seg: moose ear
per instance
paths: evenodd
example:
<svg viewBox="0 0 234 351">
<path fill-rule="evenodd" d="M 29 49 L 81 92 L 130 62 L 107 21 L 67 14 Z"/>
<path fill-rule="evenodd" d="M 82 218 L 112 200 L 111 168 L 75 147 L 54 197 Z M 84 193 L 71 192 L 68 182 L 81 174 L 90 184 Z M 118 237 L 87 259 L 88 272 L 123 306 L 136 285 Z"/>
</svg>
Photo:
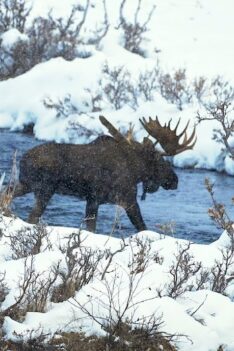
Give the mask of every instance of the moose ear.
<svg viewBox="0 0 234 351">
<path fill-rule="evenodd" d="M 144 137 L 143 142 L 143 146 L 149 150 L 153 150 L 154 152 L 154 144 L 148 137 Z"/>
</svg>

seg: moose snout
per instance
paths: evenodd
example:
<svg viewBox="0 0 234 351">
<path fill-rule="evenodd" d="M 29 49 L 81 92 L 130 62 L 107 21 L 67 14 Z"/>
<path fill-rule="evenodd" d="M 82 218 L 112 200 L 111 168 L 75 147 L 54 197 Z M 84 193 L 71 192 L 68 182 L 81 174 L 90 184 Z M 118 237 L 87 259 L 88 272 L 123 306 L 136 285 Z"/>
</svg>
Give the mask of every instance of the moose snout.
<svg viewBox="0 0 234 351">
<path fill-rule="evenodd" d="M 166 179 L 164 183 L 163 181 L 162 187 L 166 190 L 173 190 L 177 189 L 178 185 L 178 178 L 176 174 L 174 174 L 172 178 L 173 179 Z"/>
</svg>

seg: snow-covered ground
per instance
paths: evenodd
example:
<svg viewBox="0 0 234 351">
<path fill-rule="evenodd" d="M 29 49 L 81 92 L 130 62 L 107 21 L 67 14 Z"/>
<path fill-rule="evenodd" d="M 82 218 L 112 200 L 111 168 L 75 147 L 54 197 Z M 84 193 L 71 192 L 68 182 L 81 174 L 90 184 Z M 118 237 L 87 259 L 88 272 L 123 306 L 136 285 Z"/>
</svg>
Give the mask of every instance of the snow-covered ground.
<svg viewBox="0 0 234 351">
<path fill-rule="evenodd" d="M 98 117 L 100 113 L 106 116 L 112 123 L 121 128 L 128 128 L 130 121 L 135 125 L 136 136 L 140 141 L 146 133 L 139 124 L 139 118 L 157 115 L 163 123 L 173 117 L 173 125 L 181 117 L 181 130 L 189 118 L 191 132 L 196 119 L 197 111 L 205 112 L 195 99 L 184 105 L 182 111 L 162 97 L 157 91 L 152 102 L 139 97 L 138 106 L 124 106 L 118 110 L 114 110 L 107 101 L 103 102 L 101 113 L 92 112 L 90 90 L 94 95 L 100 88 L 100 82 L 103 78 L 102 66 L 107 62 L 110 67 L 123 65 L 130 73 L 134 85 L 140 72 L 152 69 L 158 60 L 162 69 L 169 73 L 178 68 L 187 70 L 188 79 L 203 76 L 211 79 L 219 75 L 233 84 L 234 80 L 233 60 L 234 54 L 234 26 L 233 15 L 234 5 L 232 0 L 167 0 L 161 1 L 145 0 L 143 10 L 138 18 L 143 22 L 155 3 L 156 10 L 149 24 L 149 30 L 146 34 L 149 41 L 145 42 L 145 59 L 122 48 L 121 33 L 117 28 L 117 19 L 120 0 L 107 0 L 107 10 L 111 25 L 107 34 L 96 49 L 91 48 L 92 55 L 87 59 L 79 58 L 72 61 L 67 61 L 59 57 L 37 65 L 23 75 L 0 82 L 0 127 L 16 130 L 31 122 L 35 123 L 34 132 L 38 139 L 80 143 L 91 141 L 98 132 L 106 132 Z M 88 333 L 104 333 L 99 324 L 87 317 L 79 305 L 87 306 L 87 310 L 94 308 L 93 312 L 100 317 L 106 317 L 106 308 L 108 301 L 107 283 L 111 285 L 115 281 L 114 287 L 117 298 L 116 303 L 120 309 L 125 305 L 129 290 L 129 261 L 138 247 L 136 243 L 137 238 L 150 240 L 150 261 L 143 274 L 139 272 L 135 277 L 136 290 L 133 297 L 134 301 L 133 307 L 127 310 L 126 317 L 131 317 L 134 308 L 134 318 L 155 314 L 162 315 L 163 324 L 162 328 L 165 332 L 187 336 L 178 338 L 178 346 L 180 350 L 191 351 L 216 351 L 221 344 L 225 351 L 234 351 L 233 327 L 234 323 L 234 283 L 230 278 L 232 265 L 226 276 L 230 283 L 225 296 L 211 290 L 212 279 L 206 282 L 201 289 L 196 290 L 201 271 L 190 277 L 183 285 L 184 292 L 175 299 L 167 295 L 170 290 L 172 277 L 169 272 L 179 251 L 186 246 L 188 242 L 150 232 L 142 232 L 126 240 L 127 246 L 119 253 L 115 255 L 105 280 L 101 280 L 99 275 L 77 292 L 75 297 L 63 302 L 57 303 L 47 302 L 45 313 L 29 312 L 22 323 L 15 321 L 9 317 L 5 317 L 3 326 L 7 337 L 15 339 L 17 333 L 27 336 L 29 330 L 42 331 L 70 330 L 79 328 Z M 228 155 L 222 154 L 221 145 L 212 139 L 213 129 L 218 127 L 217 123 L 208 121 L 196 126 L 197 142 L 194 149 L 174 157 L 174 164 L 179 167 L 195 167 L 225 171 L 230 174 L 234 175 L 234 163 Z M 2 218 L 0 223 L 2 236 L 0 242 L 0 273 L 6 272 L 6 279 L 9 291 L 1 306 L 3 311 L 13 304 L 19 292 L 19 281 L 24 275 L 24 259 L 12 259 L 9 234 L 15 233 L 26 224 L 17 219 Z M 51 246 L 44 242 L 42 252 L 35 255 L 34 263 L 36 272 L 40 272 L 46 280 L 51 267 L 60 261 L 65 265 L 64 256 L 59 249 L 59 244 L 65 245 L 72 230 L 67 228 L 48 228 Z M 192 244 L 189 249 L 192 260 L 211 273 L 213 268 L 222 259 L 222 253 L 229 241 L 227 234 L 223 233 L 219 240 L 209 245 Z M 69 11 L 69 5 L 75 2 L 71 0 L 50 0 L 46 1 L 34 0 L 32 16 L 45 15 L 51 7 L 57 16 L 65 16 Z M 82 231 L 81 236 L 85 239 L 83 245 L 88 248 L 103 250 L 110 248 L 113 252 L 121 246 L 121 240 L 98 235 Z M 54 101 L 63 100 L 67 96 L 79 111 L 66 117 L 56 117 L 56 111 L 45 107 L 42 101 Z M 95 24 L 103 13 L 102 2 L 92 0 L 92 9 L 87 20 L 89 24 Z M 3 39 L 5 47 L 11 47 L 16 39 L 27 40 L 25 36 L 14 30 L 4 34 Z M 87 136 L 71 130 L 71 122 L 77 122 L 81 125 L 93 130 L 93 136 Z M 129 0 L 126 7 L 126 16 L 131 17 L 135 10 L 137 1 Z M 99 263 L 97 271 L 101 272 L 106 263 L 104 257 Z M 156 296 L 160 290 L 160 297 Z"/>
<path fill-rule="evenodd" d="M 28 338 L 32 329 L 35 334 L 59 331 L 81 330 L 89 334 L 96 333 L 102 336 L 104 332 L 99 323 L 89 317 L 85 309 L 95 316 L 98 321 L 108 320 L 112 317 L 114 321 L 118 310 L 120 314 L 125 308 L 130 293 L 132 302 L 123 316 L 134 321 L 140 320 L 144 316 L 150 319 L 153 313 L 157 317 L 162 316 L 163 324 L 160 329 L 165 332 L 178 335 L 175 341 L 180 350 L 202 351 L 217 350 L 219 346 L 223 344 L 224 350 L 234 350 L 233 326 L 234 322 L 234 306 L 232 300 L 234 296 L 234 284 L 231 280 L 225 296 L 210 290 L 214 283 L 213 267 L 222 261 L 222 253 L 231 244 L 228 236 L 224 231 L 219 240 L 209 245 L 192 244 L 188 247 L 189 242 L 158 234 L 154 232 L 145 231 L 126 239 L 124 248 L 117 253 L 108 267 L 105 277 L 101 280 L 101 275 L 105 270 L 109 259 L 107 254 L 99 260 L 94 278 L 77 292 L 75 296 L 58 303 L 47 302 L 44 313 L 36 312 L 28 312 L 23 322 L 17 322 L 9 317 L 5 317 L 3 328 L 8 338 L 15 340 L 21 337 Z M 21 246 L 16 244 L 12 247 L 10 237 L 15 235 L 17 230 L 28 227 L 33 228 L 20 220 L 11 220 L 2 216 L 0 225 L 2 236 L 0 243 L 0 250 L 1 272 L 5 272 L 5 279 L 9 288 L 9 292 L 0 309 L 5 310 L 14 303 L 20 292 L 19 287 L 25 276 L 25 258 L 16 259 L 17 249 Z M 74 228 L 48 227 L 48 237 L 43 240 L 40 253 L 35 255 L 33 264 L 34 274 L 40 273 L 37 279 L 37 284 L 43 281 L 45 285 L 52 276 L 52 270 L 60 261 L 60 266 L 63 272 L 67 271 L 64 255 L 59 248 L 67 246 L 69 234 L 77 232 Z M 80 233 L 82 251 L 76 249 L 78 256 L 86 249 L 99 250 L 99 255 L 105 251 L 117 252 L 123 243 L 120 239 L 99 235 L 97 241 L 96 234 L 84 231 Z M 189 249 L 184 253 L 183 259 L 189 256 L 188 264 L 191 270 L 186 280 L 173 291 L 173 277 L 171 273 L 178 262 L 179 255 L 185 248 Z M 202 288 L 198 288 L 202 275 L 208 269 L 211 278 L 204 282 Z M 181 261 L 177 273 L 177 284 L 186 272 Z M 27 235 L 27 231 L 21 232 L 21 240 Z M 231 266 L 225 278 L 231 278 Z M 59 285 L 59 277 L 53 286 Z M 26 262 L 30 266 L 30 258 Z M 201 270 L 196 269 L 200 264 Z"/>
</svg>

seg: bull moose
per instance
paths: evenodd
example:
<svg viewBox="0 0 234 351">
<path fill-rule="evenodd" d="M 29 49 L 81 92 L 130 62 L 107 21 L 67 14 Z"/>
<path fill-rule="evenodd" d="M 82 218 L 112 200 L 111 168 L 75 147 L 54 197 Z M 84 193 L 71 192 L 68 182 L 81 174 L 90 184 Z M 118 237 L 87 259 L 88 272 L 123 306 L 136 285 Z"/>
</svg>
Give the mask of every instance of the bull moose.
<svg viewBox="0 0 234 351">
<path fill-rule="evenodd" d="M 111 136 L 104 135 L 99 137 L 91 143 L 79 145 L 69 144 L 46 143 L 35 147 L 25 153 L 20 162 L 19 182 L 16 187 L 14 196 L 21 196 L 32 191 L 35 196 L 35 204 L 27 220 L 31 223 L 37 223 L 54 193 L 76 196 L 86 201 L 86 226 L 88 230 L 95 231 L 99 205 L 107 203 L 118 204 L 124 208 L 131 222 L 137 230 L 145 230 L 146 226 L 142 217 L 137 200 L 137 183 L 143 182 L 143 194 L 156 192 L 161 185 L 165 189 L 176 189 L 178 182 L 177 176 L 169 162 L 162 157 L 168 155 L 172 156 L 193 148 L 196 141 L 195 127 L 190 137 L 187 136 L 188 123 L 181 133 L 177 136 L 177 130 L 180 120 L 173 131 L 170 127 L 171 121 L 163 127 L 157 117 L 148 121 L 144 118 L 140 120 L 143 127 L 156 142 L 154 143 L 146 136 L 142 143 L 126 137 L 118 130 L 104 117 L 100 115 L 100 121 L 108 130 Z M 165 151 L 161 152 L 154 148 L 158 142 Z M 182 143 L 179 142 L 182 136 L 184 137 Z"/>
</svg>

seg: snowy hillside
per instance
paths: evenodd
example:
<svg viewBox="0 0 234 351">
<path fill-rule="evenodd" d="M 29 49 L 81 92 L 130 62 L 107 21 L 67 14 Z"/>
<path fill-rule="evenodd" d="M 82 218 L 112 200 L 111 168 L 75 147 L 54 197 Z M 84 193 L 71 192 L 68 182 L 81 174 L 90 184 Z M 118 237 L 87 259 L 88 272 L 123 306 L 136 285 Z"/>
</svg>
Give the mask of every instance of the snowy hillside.
<svg viewBox="0 0 234 351">
<path fill-rule="evenodd" d="M 20 20 L 14 27 L 7 25 L 7 16 L 0 23 L 0 127 L 16 131 L 32 126 L 34 135 L 40 140 L 70 143 L 88 143 L 107 131 L 100 122 L 99 115 L 103 115 L 124 133 L 134 124 L 134 135 L 139 142 L 147 134 L 138 119 L 158 116 L 162 124 L 172 119 L 173 128 L 181 117 L 179 132 L 190 119 L 188 132 L 190 136 L 196 124 L 197 141 L 193 149 L 175 156 L 172 161 L 176 167 L 191 167 L 221 171 L 234 175 L 233 147 L 234 75 L 233 63 L 234 51 L 234 25 L 233 16 L 234 4 L 232 0 L 105 0 L 83 0 L 78 3 L 74 0 L 32 0 L 25 22 Z M 206 246 L 149 231 L 140 232 L 126 239 L 119 239 L 72 228 L 30 225 L 14 217 L 0 216 L 0 349 L 15 350 L 8 340 L 24 347 L 31 345 L 31 350 L 44 350 L 41 345 L 49 345 L 47 350 L 61 350 L 61 346 L 55 348 L 48 342 L 61 340 L 62 334 L 74 332 L 91 337 L 87 342 L 90 347 L 96 335 L 109 343 L 94 350 L 175 351 L 174 346 L 180 351 L 234 351 L 233 327 L 234 323 L 234 256 L 232 223 L 220 205 L 218 212 L 210 212 L 228 231 L 223 232 L 218 240 Z M 143 31 L 135 37 L 141 41 L 131 41 L 133 29 Z M 146 341 L 144 350 L 139 344 L 145 337 Z"/>
<path fill-rule="evenodd" d="M 187 120 L 191 120 L 191 129 L 196 120 L 198 110 L 205 118 L 207 113 L 199 100 L 195 98 L 193 82 L 201 77 L 208 79 L 202 89 L 206 87 L 203 98 L 206 103 L 214 98 L 215 87 L 210 88 L 210 81 L 218 76 L 232 84 L 234 80 L 232 57 L 234 56 L 232 2 L 227 0 L 223 2 L 215 1 L 171 1 L 157 2 L 154 10 L 155 1 L 145 0 L 138 14 L 138 22 L 143 24 L 152 13 L 140 47 L 144 55 L 135 54 L 124 48 L 123 31 L 118 26 L 120 1 L 106 1 L 106 8 L 109 24 L 107 33 L 97 45 L 83 44 L 80 49 L 87 58 L 76 58 L 68 62 L 60 57 L 38 64 L 27 72 L 15 78 L 0 82 L 0 126 L 17 130 L 30 123 L 35 123 L 34 132 L 37 138 L 45 140 L 53 140 L 65 142 L 82 143 L 94 138 L 99 131 L 107 132 L 100 124 L 98 117 L 100 112 L 119 127 L 128 128 L 129 123 L 133 122 L 139 141 L 145 134 L 139 123 L 139 118 L 158 115 L 162 123 L 173 117 L 173 123 L 182 118 L 181 129 L 185 125 Z M 215 121 L 205 121 L 197 126 L 198 140 L 193 151 L 188 151 L 174 158 L 174 164 L 179 167 L 188 166 L 225 171 L 230 174 L 234 174 L 234 165 L 229 156 L 221 151 L 222 145 L 212 140 L 213 129 L 221 126 Z M 29 18 L 46 15 L 51 7 L 54 16 L 69 16 L 70 9 L 66 2 L 65 9 L 62 1 L 48 1 L 42 5 L 41 1 L 35 1 Z M 99 28 L 103 22 L 103 3 L 92 1 L 82 34 L 86 43 L 93 34 L 93 23 Z M 180 81 L 184 88 L 179 99 L 172 97 L 165 92 L 161 95 L 167 73 L 173 75 L 178 69 L 185 72 L 185 78 Z M 14 29 L 2 34 L 3 47 L 11 47 L 20 39 L 23 43 L 28 39 Z M 133 24 L 138 2 L 127 1 L 124 7 L 123 15 Z M 111 84 L 116 87 L 118 79 L 112 78 L 119 68 L 123 69 L 119 74 L 120 81 L 124 81 L 117 106 L 112 95 L 116 94 L 115 88 L 108 92 Z M 146 88 L 140 87 L 139 75 L 141 74 L 148 84 L 156 85 L 146 97 Z M 66 105 L 64 113 L 58 113 L 54 107 L 59 104 Z M 157 85 L 157 79 L 161 80 L 161 86 Z M 232 139 L 228 140 L 232 147 Z"/>
</svg>

